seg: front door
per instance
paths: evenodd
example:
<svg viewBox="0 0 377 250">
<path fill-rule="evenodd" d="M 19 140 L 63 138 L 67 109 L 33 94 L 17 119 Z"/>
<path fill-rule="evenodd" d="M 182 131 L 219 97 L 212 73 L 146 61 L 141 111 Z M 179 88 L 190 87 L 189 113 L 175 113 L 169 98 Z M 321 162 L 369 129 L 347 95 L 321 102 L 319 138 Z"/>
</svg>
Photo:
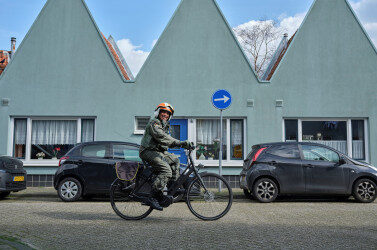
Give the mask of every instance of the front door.
<svg viewBox="0 0 377 250">
<path fill-rule="evenodd" d="M 187 140 L 188 138 L 188 128 L 187 130 L 188 123 L 187 119 L 174 119 L 170 121 L 170 133 L 172 137 L 181 141 Z M 179 158 L 180 159 L 180 163 L 185 164 L 187 164 L 187 158 L 184 149 L 180 148 L 181 149 L 169 149 L 169 152 L 172 153 L 176 154 Z"/>
</svg>

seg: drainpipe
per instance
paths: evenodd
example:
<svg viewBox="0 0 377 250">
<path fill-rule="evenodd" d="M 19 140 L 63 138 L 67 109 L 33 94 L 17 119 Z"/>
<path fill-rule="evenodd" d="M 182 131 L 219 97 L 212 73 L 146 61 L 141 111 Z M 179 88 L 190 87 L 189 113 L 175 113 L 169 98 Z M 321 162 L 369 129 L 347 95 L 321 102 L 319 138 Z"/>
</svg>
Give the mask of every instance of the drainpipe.
<svg viewBox="0 0 377 250">
<path fill-rule="evenodd" d="M 11 40 L 11 51 L 10 58 L 13 58 L 15 51 L 16 42 L 16 38 L 14 37 L 12 37 Z"/>
</svg>

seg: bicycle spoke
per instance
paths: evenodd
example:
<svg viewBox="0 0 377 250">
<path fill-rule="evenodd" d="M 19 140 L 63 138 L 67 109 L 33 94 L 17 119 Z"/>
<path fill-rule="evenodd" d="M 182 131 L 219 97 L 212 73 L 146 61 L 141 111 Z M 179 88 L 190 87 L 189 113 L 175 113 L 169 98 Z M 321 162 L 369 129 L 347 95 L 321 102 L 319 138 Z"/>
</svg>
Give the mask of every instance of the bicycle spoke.
<svg viewBox="0 0 377 250">
<path fill-rule="evenodd" d="M 212 220 L 220 218 L 227 213 L 230 208 L 232 201 L 232 192 L 229 186 L 223 178 L 214 174 L 206 174 L 202 176 L 205 187 L 203 187 L 198 178 L 190 185 L 187 196 L 187 202 L 190 209 L 196 216 L 202 219 L 207 220 Z M 219 191 L 219 187 L 221 184 L 221 191 Z"/>
</svg>

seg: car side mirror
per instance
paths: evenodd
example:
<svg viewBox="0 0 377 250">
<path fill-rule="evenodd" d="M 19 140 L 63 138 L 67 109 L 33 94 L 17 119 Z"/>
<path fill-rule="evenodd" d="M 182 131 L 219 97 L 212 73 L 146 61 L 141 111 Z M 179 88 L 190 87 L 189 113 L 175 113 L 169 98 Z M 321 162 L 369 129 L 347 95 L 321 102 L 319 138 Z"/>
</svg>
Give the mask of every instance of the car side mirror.
<svg viewBox="0 0 377 250">
<path fill-rule="evenodd" d="M 342 165 L 348 163 L 346 161 L 342 156 L 339 161 L 338 165 Z"/>
</svg>

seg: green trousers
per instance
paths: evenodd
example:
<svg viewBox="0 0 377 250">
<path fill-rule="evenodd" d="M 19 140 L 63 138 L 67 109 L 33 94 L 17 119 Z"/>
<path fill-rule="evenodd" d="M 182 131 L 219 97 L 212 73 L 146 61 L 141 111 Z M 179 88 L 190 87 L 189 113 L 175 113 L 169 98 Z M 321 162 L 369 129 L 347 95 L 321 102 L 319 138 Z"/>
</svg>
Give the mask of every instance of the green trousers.
<svg viewBox="0 0 377 250">
<path fill-rule="evenodd" d="M 166 151 L 164 152 L 155 151 L 144 149 L 140 154 L 140 158 L 147 163 L 152 166 L 154 171 L 157 175 L 157 176 L 152 185 L 153 190 L 163 190 L 169 180 L 177 180 L 179 176 L 179 167 L 180 165 L 179 158 L 175 155 Z"/>
</svg>

